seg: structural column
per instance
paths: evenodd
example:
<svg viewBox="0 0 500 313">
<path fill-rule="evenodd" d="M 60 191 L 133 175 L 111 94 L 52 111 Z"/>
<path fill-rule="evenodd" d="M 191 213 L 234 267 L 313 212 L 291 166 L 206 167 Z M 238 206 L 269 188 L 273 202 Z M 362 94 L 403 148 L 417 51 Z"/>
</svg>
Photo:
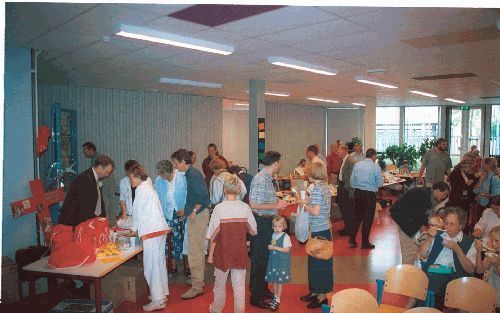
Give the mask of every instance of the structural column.
<svg viewBox="0 0 500 313">
<path fill-rule="evenodd" d="M 249 174 L 254 175 L 259 171 L 259 156 L 261 160 L 263 156 L 263 152 L 266 148 L 266 131 L 265 114 L 266 110 L 265 105 L 265 81 L 261 80 L 250 79 L 249 84 L 249 159 Z"/>
<path fill-rule="evenodd" d="M 363 113 L 364 127 L 364 134 L 363 151 L 365 151 L 369 148 L 376 148 L 376 100 L 368 98 L 365 101 L 366 106 L 363 108 L 364 114 Z"/>
</svg>

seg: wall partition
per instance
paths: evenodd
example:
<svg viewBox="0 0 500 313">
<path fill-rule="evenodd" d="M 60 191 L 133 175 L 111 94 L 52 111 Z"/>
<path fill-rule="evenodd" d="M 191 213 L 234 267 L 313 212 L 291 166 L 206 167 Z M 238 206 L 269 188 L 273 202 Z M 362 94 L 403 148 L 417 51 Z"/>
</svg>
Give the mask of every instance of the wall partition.
<svg viewBox="0 0 500 313">
<path fill-rule="evenodd" d="M 327 146 L 335 143 L 339 139 L 343 141 L 344 143 L 351 142 L 354 137 L 364 138 L 364 116 L 363 109 L 355 108 L 327 108 Z"/>
<path fill-rule="evenodd" d="M 98 152 L 107 154 L 115 160 L 116 168 L 114 178 L 118 180 L 125 175 L 123 167 L 126 160 L 135 159 L 142 163 L 152 177 L 156 177 L 155 166 L 159 160 L 168 159 L 175 150 L 182 147 L 196 152 L 197 158 L 196 166 L 201 169 L 201 164 L 207 153 L 205 148 L 210 142 L 221 145 L 222 129 L 222 107 L 221 98 L 200 96 L 160 93 L 162 92 L 125 90 L 61 85 L 44 85 L 39 87 L 40 111 L 39 117 L 40 125 L 50 126 L 50 110 L 53 103 L 58 102 L 65 108 L 77 110 L 77 139 L 79 147 L 86 141 L 91 141 L 98 147 Z M 41 172 L 43 176 L 51 161 L 50 149 L 41 159 Z M 84 157 L 82 152 L 79 148 L 78 164 L 80 171 L 89 167 L 90 161 Z"/>
</svg>

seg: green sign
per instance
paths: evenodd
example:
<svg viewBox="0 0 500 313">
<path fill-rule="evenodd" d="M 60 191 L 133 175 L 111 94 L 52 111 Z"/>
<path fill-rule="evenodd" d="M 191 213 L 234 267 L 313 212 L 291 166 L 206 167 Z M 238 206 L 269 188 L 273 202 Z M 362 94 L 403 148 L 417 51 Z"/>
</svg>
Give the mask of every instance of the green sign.
<svg viewBox="0 0 500 313">
<path fill-rule="evenodd" d="M 470 110 L 470 106 L 460 106 L 460 110 Z"/>
</svg>

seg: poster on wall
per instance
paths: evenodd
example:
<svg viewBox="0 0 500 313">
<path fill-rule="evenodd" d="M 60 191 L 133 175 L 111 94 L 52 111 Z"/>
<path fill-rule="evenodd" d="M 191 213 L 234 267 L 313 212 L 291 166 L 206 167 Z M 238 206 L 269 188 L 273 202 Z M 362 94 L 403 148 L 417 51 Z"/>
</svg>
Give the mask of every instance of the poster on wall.
<svg viewBox="0 0 500 313">
<path fill-rule="evenodd" d="M 265 118 L 258 118 L 258 169 L 259 171 L 264 168 L 263 159 L 264 159 L 265 149 L 265 140 L 266 136 L 265 127 Z"/>
</svg>

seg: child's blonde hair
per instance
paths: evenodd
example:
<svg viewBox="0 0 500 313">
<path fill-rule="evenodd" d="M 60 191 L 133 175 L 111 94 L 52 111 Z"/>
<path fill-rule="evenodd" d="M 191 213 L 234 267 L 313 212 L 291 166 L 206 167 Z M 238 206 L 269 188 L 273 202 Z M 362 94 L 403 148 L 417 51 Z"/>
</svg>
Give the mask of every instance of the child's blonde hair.
<svg viewBox="0 0 500 313">
<path fill-rule="evenodd" d="M 431 217 L 430 217 L 428 221 L 429 226 L 435 226 L 433 227 L 443 228 L 444 224 L 443 220 L 440 216 L 436 215 L 435 215 Z"/>
<path fill-rule="evenodd" d="M 231 174 L 225 172 L 223 176 L 224 184 L 223 183 L 225 193 L 228 194 L 235 195 L 239 195 L 241 190 L 239 183 L 239 179 L 238 179 L 237 175 Z"/>
<path fill-rule="evenodd" d="M 494 227 L 490 230 L 489 235 L 490 239 L 493 236 L 497 236 L 495 237 L 500 238 L 500 225 L 495 227 Z"/>
<path fill-rule="evenodd" d="M 287 229 L 287 224 L 285 218 L 279 215 L 278 215 L 273 218 L 273 227 L 280 222 L 283 227 L 283 231 Z"/>
</svg>

